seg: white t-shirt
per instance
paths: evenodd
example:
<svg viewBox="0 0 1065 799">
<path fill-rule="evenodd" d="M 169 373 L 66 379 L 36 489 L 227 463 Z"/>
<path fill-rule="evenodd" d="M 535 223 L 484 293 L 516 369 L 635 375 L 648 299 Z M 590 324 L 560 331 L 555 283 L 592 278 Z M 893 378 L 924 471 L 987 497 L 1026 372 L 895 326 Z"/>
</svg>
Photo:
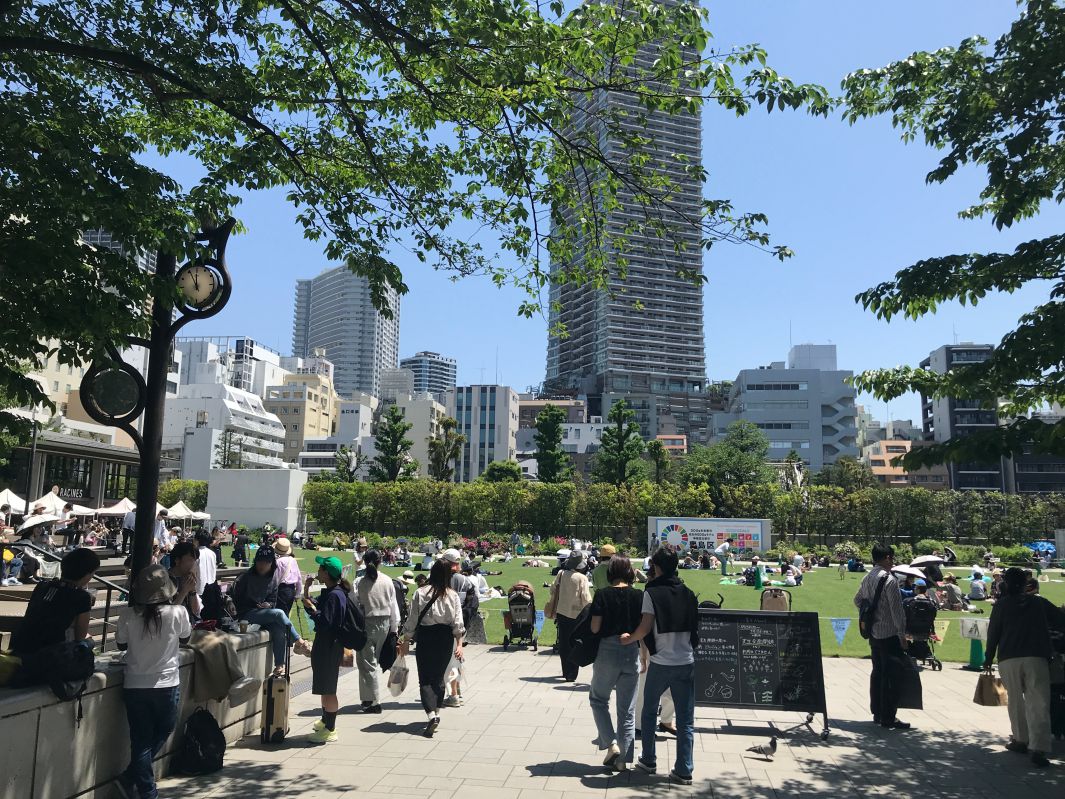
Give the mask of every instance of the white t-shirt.
<svg viewBox="0 0 1065 799">
<path fill-rule="evenodd" d="M 217 576 L 217 563 L 214 551 L 207 547 L 202 547 L 199 551 L 199 557 L 197 563 L 198 585 L 198 595 L 202 600 L 202 593 L 205 587 L 210 584 L 216 582 Z"/>
<path fill-rule="evenodd" d="M 726 541 L 719 545 L 714 551 L 720 560 L 724 558 L 727 554 L 730 548 L 730 544 Z"/>
<path fill-rule="evenodd" d="M 179 660 L 178 656 L 180 640 L 190 637 L 192 630 L 188 614 L 183 606 L 168 605 L 160 607 L 160 622 L 159 631 L 152 623 L 150 632 L 146 632 L 143 616 L 132 608 L 123 608 L 119 614 L 116 626 L 116 642 L 128 645 L 124 682 L 125 687 L 136 689 L 173 687 L 179 685 Z"/>
<path fill-rule="evenodd" d="M 650 661 L 659 665 L 668 666 L 674 666 L 685 665 L 694 663 L 694 654 L 691 644 L 690 633 L 686 631 L 678 633 L 662 633 L 658 632 L 656 623 L 654 638 L 656 652 L 650 656 Z M 644 591 L 641 610 L 643 614 L 655 615 L 654 607 L 650 594 Z"/>
</svg>

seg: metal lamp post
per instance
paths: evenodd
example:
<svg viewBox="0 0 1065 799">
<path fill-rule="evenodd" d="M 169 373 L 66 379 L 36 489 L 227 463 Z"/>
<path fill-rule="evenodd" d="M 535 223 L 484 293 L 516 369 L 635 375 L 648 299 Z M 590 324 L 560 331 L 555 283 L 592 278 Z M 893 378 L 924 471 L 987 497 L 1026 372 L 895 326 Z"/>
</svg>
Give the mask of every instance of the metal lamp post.
<svg viewBox="0 0 1065 799">
<path fill-rule="evenodd" d="M 131 566 L 134 575 L 150 562 L 157 503 L 167 376 L 172 345 L 177 332 L 188 322 L 214 316 L 226 306 L 232 291 L 232 283 L 225 261 L 225 248 L 235 223 L 234 218 L 227 218 L 222 224 L 203 231 L 196 241 L 206 243 L 203 256 L 178 269 L 176 255 L 161 252 L 157 254 L 156 276 L 159 287 L 153 299 L 149 338 L 128 337 L 127 345 L 144 347 L 149 351 L 145 376 L 123 361 L 114 345 L 107 346 L 107 357 L 94 360 L 78 388 L 85 411 L 97 422 L 124 430 L 134 441 L 140 456 L 136 502 L 136 517 Z M 143 415 L 141 432 L 135 428 L 135 421 Z"/>
</svg>

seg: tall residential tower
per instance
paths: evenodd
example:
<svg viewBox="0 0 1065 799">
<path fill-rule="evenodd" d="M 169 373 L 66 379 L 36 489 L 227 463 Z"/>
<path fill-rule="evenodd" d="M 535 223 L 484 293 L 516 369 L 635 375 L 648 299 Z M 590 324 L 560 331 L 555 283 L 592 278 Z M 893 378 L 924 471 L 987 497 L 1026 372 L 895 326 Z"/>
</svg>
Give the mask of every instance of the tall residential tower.
<svg viewBox="0 0 1065 799">
<path fill-rule="evenodd" d="M 388 319 L 373 307 L 368 280 L 343 266 L 324 271 L 315 278 L 297 281 L 292 345 L 294 356 L 308 358 L 318 349 L 325 350 L 325 357 L 334 364 L 334 388 L 341 397 L 349 397 L 355 392 L 364 392 L 377 397 L 380 388 L 381 369 L 397 367 L 398 360 L 399 326 L 400 307 L 398 294 L 389 288 L 387 298 L 392 314 Z"/>
<path fill-rule="evenodd" d="M 692 278 L 702 270 L 701 240 L 702 182 L 684 168 L 701 163 L 701 127 L 699 114 L 648 112 L 640 106 L 637 94 L 598 90 L 573 121 L 573 129 L 598 141 L 606 157 L 621 164 L 631 155 L 611 125 L 654 139 L 645 152 L 651 158 L 646 170 L 669 175 L 676 186 L 667 206 L 652 209 L 671 235 L 661 237 L 650 230 L 625 237 L 626 276 L 619 274 L 617 249 L 610 252 L 609 291 L 587 284 L 551 284 L 551 326 L 563 325 L 567 335 L 549 337 L 547 361 L 547 389 L 588 395 L 590 414 L 605 416 L 614 400 L 625 398 L 635 409 L 645 438 L 664 433 L 680 433 L 697 442 L 707 440 L 709 423 L 703 319 L 702 284 Z M 646 211 L 625 187 L 619 192 L 620 207 L 605 214 L 605 229 L 615 236 Z M 604 244 L 584 238 L 577 243 L 573 263 L 552 263 L 552 276 L 585 260 L 584 254 Z M 637 57 L 638 69 L 651 70 L 659 48 L 648 44 Z M 675 242 L 685 245 L 678 252 Z"/>
</svg>

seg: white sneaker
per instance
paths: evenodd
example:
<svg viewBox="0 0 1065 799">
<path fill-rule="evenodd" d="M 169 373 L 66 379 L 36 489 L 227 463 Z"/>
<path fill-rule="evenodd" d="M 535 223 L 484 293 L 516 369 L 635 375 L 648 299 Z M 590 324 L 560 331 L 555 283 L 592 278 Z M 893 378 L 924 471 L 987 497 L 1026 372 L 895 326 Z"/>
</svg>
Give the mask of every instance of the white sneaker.
<svg viewBox="0 0 1065 799">
<path fill-rule="evenodd" d="M 451 696 L 446 697 L 443 703 L 444 707 L 454 708 L 462 706 L 462 701 L 460 697 L 453 695 L 449 695 Z"/>
</svg>

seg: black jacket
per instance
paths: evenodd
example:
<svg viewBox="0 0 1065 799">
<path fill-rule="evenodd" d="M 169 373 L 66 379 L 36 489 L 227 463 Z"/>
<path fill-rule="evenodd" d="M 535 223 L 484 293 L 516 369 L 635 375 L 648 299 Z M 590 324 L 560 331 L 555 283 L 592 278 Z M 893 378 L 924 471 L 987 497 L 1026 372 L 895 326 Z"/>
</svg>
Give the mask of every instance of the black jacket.
<svg viewBox="0 0 1065 799">
<path fill-rule="evenodd" d="M 651 599 L 655 613 L 655 621 L 650 634 L 646 637 L 645 642 L 650 653 L 655 654 L 657 650 L 654 639 L 655 632 L 670 633 L 689 632 L 693 650 L 698 642 L 698 599 L 676 574 L 668 577 L 659 577 L 647 583 L 645 592 Z"/>
<path fill-rule="evenodd" d="M 1050 626 L 1058 627 L 1065 622 L 1065 613 L 1041 596 L 1034 594 L 1005 595 L 996 602 L 990 616 L 986 654 L 986 662 L 992 662 L 997 652 L 999 662 L 1013 658 L 1028 657 L 1051 658 L 1053 654 L 1050 635 Z"/>
</svg>

